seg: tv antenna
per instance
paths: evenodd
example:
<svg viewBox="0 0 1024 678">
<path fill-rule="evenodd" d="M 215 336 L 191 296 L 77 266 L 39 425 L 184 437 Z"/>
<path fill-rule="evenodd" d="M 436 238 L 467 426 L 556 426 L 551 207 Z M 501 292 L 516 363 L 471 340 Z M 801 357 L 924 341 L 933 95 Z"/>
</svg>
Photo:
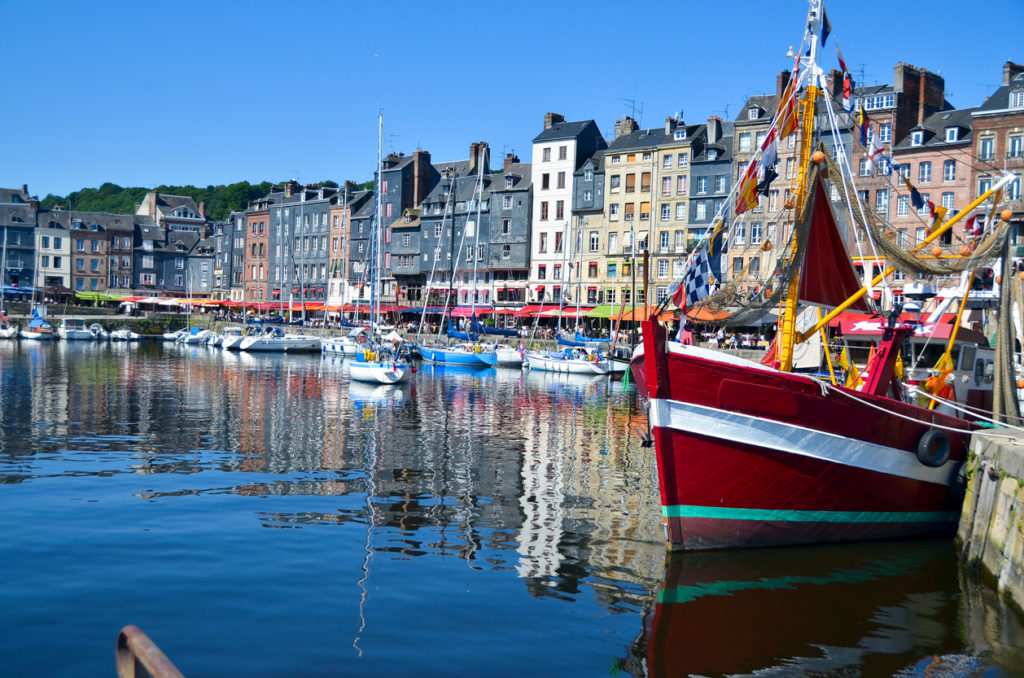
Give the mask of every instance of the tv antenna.
<svg viewBox="0 0 1024 678">
<path fill-rule="evenodd" d="M 628 104 L 630 108 L 630 118 L 637 122 L 638 126 L 641 124 L 643 112 L 643 102 L 638 103 L 636 99 L 620 98 L 620 100 Z"/>
</svg>

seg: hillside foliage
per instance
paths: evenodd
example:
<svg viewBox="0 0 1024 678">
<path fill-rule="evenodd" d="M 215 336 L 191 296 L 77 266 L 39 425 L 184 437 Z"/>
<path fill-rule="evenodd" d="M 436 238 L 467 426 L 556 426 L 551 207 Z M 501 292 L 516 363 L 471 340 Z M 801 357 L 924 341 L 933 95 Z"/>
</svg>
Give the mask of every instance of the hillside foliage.
<svg viewBox="0 0 1024 678">
<path fill-rule="evenodd" d="M 108 182 L 97 188 L 84 188 L 64 196 L 50 194 L 40 201 L 40 207 L 46 209 L 57 207 L 78 211 L 117 214 L 135 213 L 136 206 L 151 189 L 163 194 L 191 196 L 198 205 L 204 201 L 207 215 L 215 219 L 224 219 L 233 211 L 241 211 L 247 208 L 249 201 L 267 195 L 274 186 L 283 186 L 285 182 L 272 182 L 264 181 L 257 184 L 242 181 L 228 185 L 208 186 L 201 188 L 192 185 L 180 186 L 159 185 L 153 189 L 140 187 L 124 187 Z M 312 185 L 337 187 L 337 183 L 328 180 Z"/>
</svg>

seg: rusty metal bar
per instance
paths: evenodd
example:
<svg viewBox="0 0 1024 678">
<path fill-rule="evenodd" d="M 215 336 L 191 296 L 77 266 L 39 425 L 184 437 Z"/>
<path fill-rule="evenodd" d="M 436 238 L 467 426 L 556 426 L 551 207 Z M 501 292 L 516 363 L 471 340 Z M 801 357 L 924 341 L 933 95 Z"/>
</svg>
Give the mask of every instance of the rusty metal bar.
<svg viewBox="0 0 1024 678">
<path fill-rule="evenodd" d="M 135 625 L 127 625 L 119 633 L 116 646 L 116 665 L 118 678 L 142 678 L 146 676 L 153 678 L 184 678 L 184 676 L 145 633 Z"/>
</svg>

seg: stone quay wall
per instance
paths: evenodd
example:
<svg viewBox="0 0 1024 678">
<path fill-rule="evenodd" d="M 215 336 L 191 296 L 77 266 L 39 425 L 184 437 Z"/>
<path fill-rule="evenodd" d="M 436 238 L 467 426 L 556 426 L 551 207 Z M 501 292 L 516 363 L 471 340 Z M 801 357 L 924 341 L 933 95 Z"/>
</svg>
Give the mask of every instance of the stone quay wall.
<svg viewBox="0 0 1024 678">
<path fill-rule="evenodd" d="M 991 578 L 999 592 L 1007 597 L 1019 612 L 1024 613 L 1024 437 L 1017 439 L 1004 430 L 997 429 L 973 434 L 965 475 L 967 482 L 965 499 L 957 534 L 957 543 L 966 564 L 969 568 L 980 570 L 984 576 Z"/>
</svg>

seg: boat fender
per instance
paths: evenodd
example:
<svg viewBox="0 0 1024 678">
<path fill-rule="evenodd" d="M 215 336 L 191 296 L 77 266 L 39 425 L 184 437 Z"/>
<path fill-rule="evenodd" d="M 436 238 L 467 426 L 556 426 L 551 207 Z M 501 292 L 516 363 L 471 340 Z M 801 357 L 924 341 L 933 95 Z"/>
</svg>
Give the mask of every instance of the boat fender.
<svg viewBox="0 0 1024 678">
<path fill-rule="evenodd" d="M 365 335 L 361 335 L 356 339 L 357 343 L 361 344 L 365 344 L 367 343 L 367 339 Z"/>
<path fill-rule="evenodd" d="M 944 431 L 932 429 L 924 433 L 918 441 L 916 452 L 918 458 L 921 463 L 930 467 L 938 467 L 943 465 L 950 459 L 951 445 L 949 437 Z"/>
</svg>

